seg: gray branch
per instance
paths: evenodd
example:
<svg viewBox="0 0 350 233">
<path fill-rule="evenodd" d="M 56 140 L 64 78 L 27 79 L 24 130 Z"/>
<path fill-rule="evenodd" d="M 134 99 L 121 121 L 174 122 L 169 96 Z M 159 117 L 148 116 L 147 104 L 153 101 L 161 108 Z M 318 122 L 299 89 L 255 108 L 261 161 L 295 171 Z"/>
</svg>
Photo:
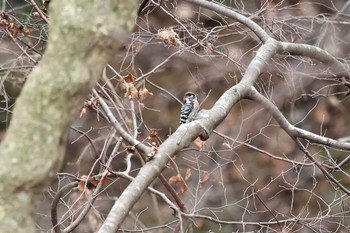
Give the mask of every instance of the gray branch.
<svg viewBox="0 0 350 233">
<path fill-rule="evenodd" d="M 330 54 L 323 50 L 313 46 L 295 44 L 284 42 L 279 42 L 271 37 L 259 26 L 255 22 L 231 9 L 216 2 L 200 0 L 186 0 L 186 1 L 211 10 L 236 20 L 251 29 L 255 34 L 263 43 L 250 63 L 241 81 L 236 85 L 226 91 L 217 101 L 211 109 L 207 110 L 203 110 L 199 112 L 198 119 L 188 124 L 182 125 L 158 148 L 158 151 L 151 161 L 146 164 L 139 172 L 133 181 L 124 191 L 119 198 L 114 204 L 111 211 L 98 233 L 109 233 L 114 232 L 118 229 L 130 210 L 146 189 L 165 167 L 168 160 L 197 137 L 203 134 L 203 130 L 209 135 L 225 118 L 236 103 L 241 100 L 252 95 L 251 89 L 264 69 L 273 56 L 279 53 L 287 53 L 314 58 L 330 66 L 335 66 L 335 70 L 341 71 L 340 74 L 348 77 L 347 67 Z M 335 148 L 350 149 L 349 144 L 338 142 L 332 139 L 327 138 L 293 127 L 279 115 L 281 127 L 287 129 L 300 137 L 308 138 L 325 145 L 334 146 Z"/>
</svg>

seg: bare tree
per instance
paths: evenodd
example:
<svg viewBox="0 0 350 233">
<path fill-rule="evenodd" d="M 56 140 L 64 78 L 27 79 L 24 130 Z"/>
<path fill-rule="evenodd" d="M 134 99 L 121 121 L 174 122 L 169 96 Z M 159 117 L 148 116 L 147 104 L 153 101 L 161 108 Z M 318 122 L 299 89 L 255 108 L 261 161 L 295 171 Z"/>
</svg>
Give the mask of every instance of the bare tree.
<svg viewBox="0 0 350 233">
<path fill-rule="evenodd" d="M 349 194 L 347 164 L 350 145 L 347 141 L 349 71 L 347 58 L 348 44 L 347 21 L 349 4 L 345 1 L 325 2 L 302 1 L 296 4 L 291 1 L 255 1 L 223 3 L 201 0 L 167 1 L 150 0 L 141 2 L 135 30 L 122 50 L 118 28 L 131 28 L 113 24 L 116 16 L 105 3 L 92 10 L 80 14 L 102 16 L 78 20 L 72 15 L 72 25 L 64 12 L 80 12 L 87 3 L 56 3 L 49 15 L 51 30 L 45 55 L 29 77 L 16 103 L 13 119 L 2 144 L 0 154 L 6 169 L 1 170 L 1 177 L 8 177 L 0 190 L 7 195 L 19 194 L 24 203 L 9 198 L 10 202 L 29 208 L 29 198 L 21 196 L 24 191 L 30 193 L 32 188 L 47 181 L 47 173 L 55 177 L 57 170 L 54 165 L 60 164 L 69 127 L 71 125 L 70 139 L 78 149 L 70 154 L 79 154 L 69 159 L 64 171 L 59 174 L 57 187 L 52 187 L 47 197 L 51 203 L 50 214 L 45 213 L 43 219 L 51 219 L 50 231 L 58 232 L 85 231 L 109 233 L 118 231 L 135 232 L 151 231 L 168 232 L 212 231 L 311 232 L 346 232 L 350 229 L 348 198 Z M 201 92 L 202 108 L 194 121 L 178 126 L 177 122 L 181 101 L 176 97 L 189 90 Z M 11 165 L 23 148 L 28 148 L 22 153 L 29 159 L 17 158 L 26 165 L 33 160 L 34 167 L 23 167 L 16 162 L 16 170 Z M 136 5 L 125 10 L 111 0 L 110 4 L 131 18 Z M 95 37 L 82 36 L 80 29 L 88 34 L 98 27 Z M 73 38 L 57 50 L 56 45 L 65 38 Z M 44 21 L 47 17 L 39 6 L 36 10 Z M 70 125 L 80 105 L 80 116 Z M 24 172 L 24 182 L 17 177 Z M 38 110 L 53 114 L 36 114 Z M 21 211 L 23 219 L 29 211 Z M 12 216 L 20 210 L 17 205 Z M 110 59 L 118 50 L 117 58 Z M 41 77 L 43 72 L 49 79 Z"/>
</svg>

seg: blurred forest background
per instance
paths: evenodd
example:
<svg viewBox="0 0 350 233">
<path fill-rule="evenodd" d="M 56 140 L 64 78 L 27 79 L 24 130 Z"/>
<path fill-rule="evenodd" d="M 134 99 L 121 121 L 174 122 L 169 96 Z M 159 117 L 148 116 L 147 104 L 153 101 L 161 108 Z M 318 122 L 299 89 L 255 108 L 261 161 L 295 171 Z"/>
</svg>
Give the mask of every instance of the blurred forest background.
<svg viewBox="0 0 350 233">
<path fill-rule="evenodd" d="M 175 190 L 189 212 L 209 216 L 222 222 L 201 218 L 191 218 L 190 232 L 346 232 L 350 230 L 349 207 L 349 196 L 332 183 L 305 155 L 296 144 L 263 107 L 250 100 L 242 100 L 236 105 L 206 142 L 197 140 L 177 154 L 162 173 Z M 104 98 L 117 118 L 128 132 L 137 134 L 137 139 L 155 148 L 178 128 L 182 95 L 189 90 L 198 93 L 202 109 L 210 108 L 226 90 L 238 83 L 261 43 L 253 32 L 234 20 L 214 12 L 183 1 L 172 0 L 149 3 L 135 20 L 135 29 L 105 69 L 95 89 Z M 262 72 L 255 88 L 277 106 L 286 118 L 295 126 L 314 133 L 345 142 L 349 141 L 350 102 L 348 88 L 329 74 L 328 67 L 310 58 L 286 54 L 275 56 Z M 220 3 L 253 20 L 276 40 L 315 45 L 329 52 L 345 64 L 349 64 L 350 40 L 350 2 L 345 0 L 323 1 L 291 0 L 279 1 L 227 0 Z M 127 167 L 126 157 L 131 160 L 130 176 L 135 176 L 144 163 L 137 153 L 130 152 L 127 143 L 123 142 L 99 104 L 95 95 L 91 94 L 77 112 L 77 117 L 72 126 L 64 163 L 55 183 L 49 187 L 35 213 L 39 232 L 51 231 L 51 209 L 53 199 L 64 186 L 84 176 L 100 175 L 104 167 L 100 161 L 106 161 L 113 155 L 110 167 L 115 171 L 124 171 Z M 3 0 L 0 19 L 0 141 L 5 135 L 11 120 L 12 110 L 29 73 L 40 61 L 45 51 L 48 34 L 48 24 L 40 16 L 32 1 Z M 169 205 L 150 192 L 145 192 L 121 227 L 120 232 L 173 232 L 177 219 Z M 120 177 L 108 177 L 87 215 L 73 232 L 94 232 L 100 227 L 114 202 L 131 181 Z M 347 161 L 348 152 L 310 143 L 306 139 L 303 143 L 311 155 L 328 168 L 337 164 L 339 169 L 328 170 L 343 186 L 350 187 L 349 167 Z M 88 192 L 80 187 L 65 191 L 57 208 L 61 226 L 66 227 L 77 218 L 84 206 L 90 205 L 86 198 Z M 156 179 L 152 187 L 169 196 L 167 189 Z M 37 5 L 44 14 L 51 15 L 46 10 L 47 4 L 37 0 Z M 124 81 L 134 88 L 125 88 Z M 137 132 L 132 130 L 136 122 Z M 269 220 L 277 223 L 268 225 Z"/>
</svg>

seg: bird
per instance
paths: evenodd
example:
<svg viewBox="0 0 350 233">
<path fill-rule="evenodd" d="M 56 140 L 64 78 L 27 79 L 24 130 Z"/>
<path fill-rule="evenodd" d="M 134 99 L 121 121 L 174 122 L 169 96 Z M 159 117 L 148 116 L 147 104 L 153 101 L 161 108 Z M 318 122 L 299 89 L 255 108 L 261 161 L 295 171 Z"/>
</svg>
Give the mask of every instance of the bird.
<svg viewBox="0 0 350 233">
<path fill-rule="evenodd" d="M 183 124 L 193 121 L 197 114 L 199 110 L 200 105 L 197 99 L 198 94 L 196 94 L 192 92 L 186 92 L 183 98 L 183 104 L 181 108 L 180 117 L 180 125 Z"/>
</svg>

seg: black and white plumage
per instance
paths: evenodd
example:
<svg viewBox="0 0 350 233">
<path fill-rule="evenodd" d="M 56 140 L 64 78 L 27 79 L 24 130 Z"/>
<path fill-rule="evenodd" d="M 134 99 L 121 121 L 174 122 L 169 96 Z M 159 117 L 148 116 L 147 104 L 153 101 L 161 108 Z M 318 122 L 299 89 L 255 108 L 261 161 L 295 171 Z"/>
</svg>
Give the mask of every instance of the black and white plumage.
<svg viewBox="0 0 350 233">
<path fill-rule="evenodd" d="M 183 99 L 183 104 L 181 108 L 180 117 L 180 125 L 183 124 L 191 122 L 194 119 L 198 112 L 200 107 L 197 98 L 198 94 L 195 94 L 191 92 L 186 92 Z"/>
</svg>

